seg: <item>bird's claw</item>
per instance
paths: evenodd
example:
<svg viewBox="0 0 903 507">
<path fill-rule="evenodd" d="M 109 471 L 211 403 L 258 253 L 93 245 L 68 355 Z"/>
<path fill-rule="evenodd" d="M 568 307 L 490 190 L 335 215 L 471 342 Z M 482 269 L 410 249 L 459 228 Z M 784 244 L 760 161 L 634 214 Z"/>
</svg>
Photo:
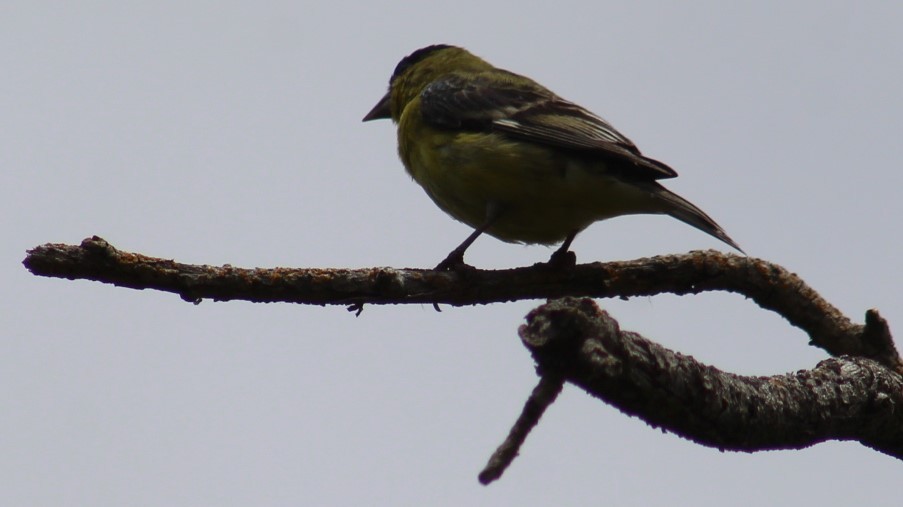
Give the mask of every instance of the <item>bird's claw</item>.
<svg viewBox="0 0 903 507">
<path fill-rule="evenodd" d="M 554 269 L 569 269 L 576 266 L 576 254 L 569 250 L 564 251 L 558 250 L 553 253 L 546 265 L 547 266 Z"/>
<path fill-rule="evenodd" d="M 448 256 L 435 267 L 434 270 L 439 271 L 458 271 L 462 268 L 470 267 L 464 261 L 462 252 L 456 250 L 451 252 Z"/>
</svg>

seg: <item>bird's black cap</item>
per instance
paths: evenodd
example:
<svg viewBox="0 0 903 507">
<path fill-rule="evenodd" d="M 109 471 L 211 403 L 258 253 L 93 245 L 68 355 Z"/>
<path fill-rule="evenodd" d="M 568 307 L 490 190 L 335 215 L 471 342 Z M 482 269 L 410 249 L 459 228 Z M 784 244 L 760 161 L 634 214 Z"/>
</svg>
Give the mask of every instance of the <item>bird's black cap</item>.
<svg viewBox="0 0 903 507">
<path fill-rule="evenodd" d="M 402 59 L 397 65 L 390 79 L 390 84 L 400 75 L 406 70 L 415 64 L 421 61 L 428 56 L 433 53 L 440 50 L 455 47 L 447 44 L 435 44 L 417 50 Z"/>
</svg>

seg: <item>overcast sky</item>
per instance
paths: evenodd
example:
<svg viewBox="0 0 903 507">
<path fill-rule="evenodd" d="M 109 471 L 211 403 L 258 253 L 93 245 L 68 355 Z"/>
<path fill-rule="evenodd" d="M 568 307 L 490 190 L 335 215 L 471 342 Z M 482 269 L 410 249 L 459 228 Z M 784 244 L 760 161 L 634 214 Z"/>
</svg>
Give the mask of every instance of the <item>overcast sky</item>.
<svg viewBox="0 0 903 507">
<path fill-rule="evenodd" d="M 187 304 L 175 295 L 31 276 L 20 264 L 26 249 L 47 242 L 75 243 L 96 233 L 120 248 L 191 263 L 302 267 L 432 267 L 470 231 L 441 212 L 407 176 L 396 156 L 393 125 L 359 121 L 381 96 L 399 58 L 432 42 L 462 45 L 501 67 L 525 74 L 607 118 L 647 154 L 674 167 L 682 175 L 666 184 L 713 216 L 747 252 L 793 270 L 857 322 L 868 308 L 878 308 L 897 331 L 903 323 L 901 160 L 903 156 L 903 3 L 890 1 L 624 2 L 270 2 L 56 2 L 6 0 L 0 8 L 0 261 L 0 341 L 0 504 L 12 506 L 235 505 L 898 505 L 903 465 L 856 443 L 829 442 L 806 450 L 746 454 L 718 452 L 657 431 L 568 385 L 499 483 L 483 488 L 475 477 L 508 430 L 536 380 L 532 361 L 515 331 L 536 301 L 434 311 L 430 306 L 368 306 L 358 319 L 341 308 L 235 302 Z M 721 369 L 741 374 L 772 375 L 811 367 L 827 356 L 784 320 L 735 294 L 599 301 L 623 326 Z M 727 246 L 668 217 L 630 217 L 594 224 L 573 245 L 580 262 L 615 260 Z M 468 261 L 486 269 L 527 265 L 547 258 L 552 249 L 506 244 L 485 236 L 468 251 Z"/>
</svg>

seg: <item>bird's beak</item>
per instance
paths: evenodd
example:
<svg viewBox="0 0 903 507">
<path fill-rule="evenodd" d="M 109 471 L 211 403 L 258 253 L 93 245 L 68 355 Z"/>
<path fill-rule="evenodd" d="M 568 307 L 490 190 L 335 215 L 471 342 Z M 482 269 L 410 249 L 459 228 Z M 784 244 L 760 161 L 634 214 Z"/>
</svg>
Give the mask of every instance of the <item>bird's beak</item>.
<svg viewBox="0 0 903 507">
<path fill-rule="evenodd" d="M 380 119 L 391 119 L 391 93 L 388 91 L 363 119 L 364 122 Z"/>
</svg>

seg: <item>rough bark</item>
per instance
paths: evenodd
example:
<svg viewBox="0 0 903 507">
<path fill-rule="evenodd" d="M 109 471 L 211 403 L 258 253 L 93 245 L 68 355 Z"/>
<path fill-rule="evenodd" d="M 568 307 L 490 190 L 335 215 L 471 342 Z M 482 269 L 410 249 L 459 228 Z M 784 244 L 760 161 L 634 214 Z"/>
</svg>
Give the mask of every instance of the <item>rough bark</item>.
<svg viewBox="0 0 903 507">
<path fill-rule="evenodd" d="M 821 361 L 813 369 L 766 377 L 738 376 L 701 363 L 690 357 L 673 352 L 635 333 L 620 330 L 618 323 L 589 299 L 566 298 L 548 303 L 532 311 L 519 331 L 522 339 L 537 361 L 540 374 L 565 379 L 628 414 L 638 416 L 654 427 L 660 427 L 701 444 L 723 450 L 752 451 L 775 449 L 799 449 L 827 440 L 854 440 L 903 460 L 903 377 L 873 360 L 848 356 Z"/>
<path fill-rule="evenodd" d="M 803 448 L 826 440 L 853 440 L 903 460 L 903 365 L 887 324 L 874 309 L 866 312 L 864 325 L 852 322 L 794 274 L 768 261 L 711 251 L 554 268 L 544 264 L 514 269 L 486 271 L 468 267 L 451 272 L 420 269 L 371 268 L 367 269 L 245 269 L 228 266 L 191 265 L 118 250 L 96 235 L 76 245 L 46 244 L 29 251 L 24 264 L 35 275 L 98 281 L 124 287 L 168 291 L 196 304 L 204 299 L 344 305 L 359 313 L 364 304 L 421 303 L 467 305 L 541 298 L 559 298 L 532 311 L 519 331 L 523 342 L 535 356 L 541 378 L 508 436 L 479 476 L 484 485 L 498 478 L 516 456 L 521 444 L 567 381 L 627 413 L 705 446 L 738 451 Z M 570 297 L 624 298 L 664 293 L 689 294 L 716 290 L 740 293 L 764 308 L 777 312 L 809 335 L 812 344 L 835 356 L 806 371 L 768 377 L 745 377 L 723 372 L 664 348 L 634 333 L 621 331 L 615 321 L 590 300 Z"/>
<path fill-rule="evenodd" d="M 246 269 L 229 266 L 191 265 L 119 250 L 95 235 L 78 245 L 47 244 L 31 249 L 23 263 L 34 275 L 93 280 L 136 289 L 152 289 L 176 293 L 189 302 L 243 300 L 254 302 L 285 302 L 324 305 L 344 305 L 359 311 L 363 304 L 431 304 L 470 305 L 520 300 L 581 296 L 601 298 L 647 296 L 664 293 L 693 294 L 705 291 L 727 291 L 742 294 L 764 308 L 777 312 L 809 335 L 812 343 L 834 356 L 853 355 L 875 359 L 903 374 L 903 365 L 885 321 L 873 309 L 866 312 L 865 325 L 852 322 L 794 274 L 768 261 L 712 251 L 701 251 L 618 262 L 584 264 L 565 269 L 551 269 L 544 264 L 505 270 L 468 269 L 450 272 L 421 269 L 369 268 L 364 269 L 264 268 Z"/>
</svg>

